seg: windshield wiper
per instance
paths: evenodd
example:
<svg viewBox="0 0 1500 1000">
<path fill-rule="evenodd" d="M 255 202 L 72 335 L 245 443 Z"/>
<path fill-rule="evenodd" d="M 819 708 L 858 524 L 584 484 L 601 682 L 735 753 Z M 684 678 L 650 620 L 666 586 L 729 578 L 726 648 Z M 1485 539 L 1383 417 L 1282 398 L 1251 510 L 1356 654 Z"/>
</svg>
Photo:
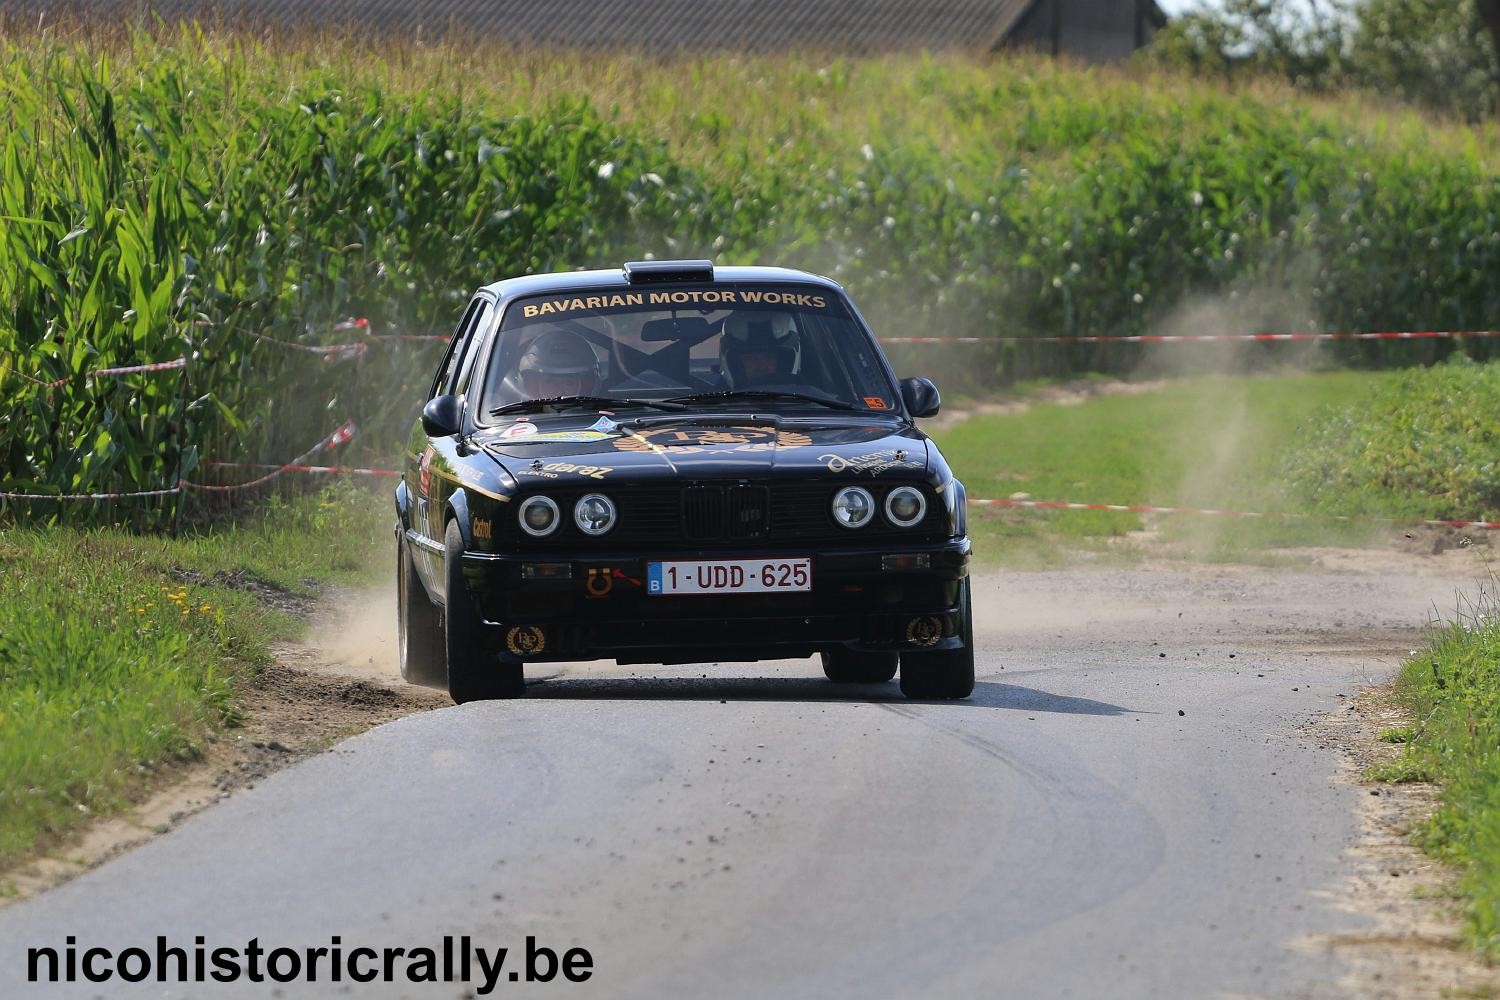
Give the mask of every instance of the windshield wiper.
<svg viewBox="0 0 1500 1000">
<path fill-rule="evenodd" d="M 687 408 L 682 404 L 671 401 L 658 401 L 639 399 L 585 395 L 568 395 L 518 401 L 493 408 L 489 411 L 490 415 L 495 416 L 519 412 L 530 412 L 550 407 L 566 408 L 575 407 L 647 407 L 675 413 Z"/>
<path fill-rule="evenodd" d="M 838 410 L 853 411 L 858 407 L 838 399 L 789 391 L 741 389 L 706 392 L 669 398 L 666 402 L 682 404 L 727 399 L 779 399 L 814 403 Z"/>
</svg>

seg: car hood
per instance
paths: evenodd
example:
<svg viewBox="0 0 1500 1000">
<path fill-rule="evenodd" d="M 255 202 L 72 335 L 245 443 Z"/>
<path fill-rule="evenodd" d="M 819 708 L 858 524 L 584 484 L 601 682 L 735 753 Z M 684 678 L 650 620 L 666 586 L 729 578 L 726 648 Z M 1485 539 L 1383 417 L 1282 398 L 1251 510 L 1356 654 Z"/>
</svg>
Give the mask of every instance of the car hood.
<svg viewBox="0 0 1500 1000">
<path fill-rule="evenodd" d="M 831 477 L 925 479 L 930 455 L 925 434 L 894 418 L 781 418 L 747 414 L 714 413 L 710 414 L 666 414 L 615 421 L 599 414 L 521 419 L 477 434 L 474 440 L 524 487 L 544 481 L 577 479 L 649 481 L 721 478 L 806 478 Z"/>
</svg>

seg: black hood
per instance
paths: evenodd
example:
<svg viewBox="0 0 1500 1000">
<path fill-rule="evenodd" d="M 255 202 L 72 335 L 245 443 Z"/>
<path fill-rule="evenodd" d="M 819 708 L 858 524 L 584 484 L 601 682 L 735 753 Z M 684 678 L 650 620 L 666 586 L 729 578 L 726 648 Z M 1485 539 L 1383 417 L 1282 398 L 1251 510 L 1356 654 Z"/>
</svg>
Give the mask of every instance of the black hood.
<svg viewBox="0 0 1500 1000">
<path fill-rule="evenodd" d="M 729 478 L 807 479 L 828 476 L 921 480 L 927 477 L 929 458 L 926 435 L 896 418 L 862 417 L 795 418 L 712 412 L 693 414 L 666 414 L 627 418 L 618 422 L 602 414 L 524 417 L 480 432 L 473 440 L 522 484 L 581 476 L 599 479 L 628 477 L 632 482 Z"/>
</svg>

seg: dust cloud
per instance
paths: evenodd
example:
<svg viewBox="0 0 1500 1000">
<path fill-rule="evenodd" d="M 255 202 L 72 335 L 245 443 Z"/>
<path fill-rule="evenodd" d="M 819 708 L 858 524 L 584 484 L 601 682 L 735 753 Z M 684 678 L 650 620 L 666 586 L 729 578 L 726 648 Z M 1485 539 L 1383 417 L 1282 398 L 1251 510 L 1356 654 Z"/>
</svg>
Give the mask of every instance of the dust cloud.
<svg viewBox="0 0 1500 1000">
<path fill-rule="evenodd" d="M 375 588 L 337 592 L 332 599 L 323 603 L 304 643 L 317 652 L 318 666 L 326 671 L 401 684 L 396 640 L 397 605 L 394 585 L 385 585 Z"/>
<path fill-rule="evenodd" d="M 1131 379 L 1202 377 L 1223 380 L 1214 390 L 1192 395 L 1193 405 L 1177 429 L 1175 461 L 1166 464 L 1185 470 L 1173 480 L 1148 484 L 1155 502 L 1194 507 L 1253 506 L 1275 489 L 1255 489 L 1256 496 L 1226 496 L 1225 483 L 1232 482 L 1249 455 L 1263 447 L 1268 429 L 1258 422 L 1250 404 L 1247 380 L 1266 375 L 1287 375 L 1328 369 L 1334 365 L 1322 341 L 1277 342 L 1230 341 L 1209 343 L 1171 343 L 1151 346 L 1131 375 Z M 1149 331 L 1153 334 L 1179 336 L 1318 331 L 1315 302 L 1304 280 L 1271 284 L 1248 284 L 1214 296 L 1191 296 L 1180 303 Z M 1195 518 L 1176 526 L 1191 553 L 1203 554 L 1244 528 L 1233 519 Z"/>
</svg>

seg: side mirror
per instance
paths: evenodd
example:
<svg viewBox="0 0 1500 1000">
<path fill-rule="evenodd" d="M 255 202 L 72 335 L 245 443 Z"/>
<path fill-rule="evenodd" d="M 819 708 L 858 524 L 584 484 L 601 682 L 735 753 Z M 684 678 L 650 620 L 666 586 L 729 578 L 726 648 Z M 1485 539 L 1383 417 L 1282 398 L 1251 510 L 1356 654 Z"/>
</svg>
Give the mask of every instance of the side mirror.
<svg viewBox="0 0 1500 1000">
<path fill-rule="evenodd" d="M 941 405 L 940 393 L 935 385 L 930 379 L 923 377 L 908 377 L 900 381 L 901 396 L 907 411 L 915 418 L 925 418 L 937 415 Z"/>
<path fill-rule="evenodd" d="M 422 410 L 422 425 L 426 433 L 431 437 L 446 437 L 456 435 L 461 431 L 462 413 L 460 401 L 454 395 L 440 395 L 429 401 Z"/>
</svg>

